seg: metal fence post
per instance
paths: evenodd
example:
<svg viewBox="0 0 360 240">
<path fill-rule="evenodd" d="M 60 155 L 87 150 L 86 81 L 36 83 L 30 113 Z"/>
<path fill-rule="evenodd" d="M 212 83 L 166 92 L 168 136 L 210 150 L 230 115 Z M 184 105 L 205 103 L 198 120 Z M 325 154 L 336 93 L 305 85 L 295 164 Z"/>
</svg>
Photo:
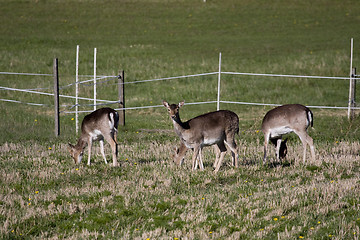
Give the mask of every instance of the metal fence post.
<svg viewBox="0 0 360 240">
<path fill-rule="evenodd" d="M 94 112 L 97 108 L 97 105 L 96 107 L 97 101 L 97 86 L 96 71 L 96 60 L 97 50 L 98 49 L 94 48 L 94 107 L 93 105 Z"/>
<path fill-rule="evenodd" d="M 353 66 L 352 68 L 353 60 L 353 38 L 351 38 L 350 49 L 350 74 L 349 89 L 349 93 L 348 110 L 348 119 L 351 119 L 351 114 L 352 110 L 351 103 L 352 100 L 351 99 L 353 86 L 352 88 L 352 78 Z"/>
<path fill-rule="evenodd" d="M 125 82 L 124 75 L 124 71 L 120 71 L 119 73 L 118 80 L 118 88 L 119 104 L 119 108 L 121 108 L 119 111 L 119 123 L 121 126 L 125 126 L 125 98 L 124 93 L 125 95 L 124 87 L 125 89 L 124 82 Z"/>
<path fill-rule="evenodd" d="M 351 81 L 350 87 L 351 85 L 351 89 L 350 93 L 351 93 L 349 101 L 350 101 L 350 119 L 354 119 L 355 117 L 355 112 L 354 108 L 356 107 L 356 68 L 353 68 L 352 71 L 350 82 Z"/>
<path fill-rule="evenodd" d="M 60 131 L 59 112 L 59 85 L 58 66 L 58 59 L 56 58 L 55 57 L 53 66 L 54 84 L 54 97 L 55 115 L 55 135 L 56 137 L 60 135 Z"/>
<path fill-rule="evenodd" d="M 219 66 L 218 81 L 218 86 L 217 101 L 217 110 L 221 109 L 220 108 L 220 94 L 221 78 L 221 53 L 220 51 L 219 58 Z"/>
</svg>

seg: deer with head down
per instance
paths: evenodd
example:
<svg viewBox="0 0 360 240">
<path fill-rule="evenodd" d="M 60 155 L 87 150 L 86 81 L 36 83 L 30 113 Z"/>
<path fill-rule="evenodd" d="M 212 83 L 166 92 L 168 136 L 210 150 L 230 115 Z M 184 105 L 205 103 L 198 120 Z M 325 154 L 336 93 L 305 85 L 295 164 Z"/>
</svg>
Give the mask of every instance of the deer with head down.
<svg viewBox="0 0 360 240">
<path fill-rule="evenodd" d="M 179 109 L 184 105 L 184 100 L 178 104 L 170 104 L 163 100 L 163 104 L 167 109 L 174 126 L 174 130 L 181 140 L 181 144 L 174 157 L 174 162 L 181 165 L 186 152 L 189 149 L 193 149 L 192 164 L 192 169 L 195 170 L 199 162 L 200 170 L 204 170 L 201 152 L 204 146 L 216 145 L 216 160 L 214 164 L 215 172 L 218 172 L 227 150 L 226 145 L 232 151 L 233 165 L 238 168 L 238 159 L 237 146 L 235 142 L 235 136 L 239 131 L 239 118 L 234 112 L 226 110 L 222 110 L 208 113 L 201 115 L 184 122 L 181 121 L 179 113 Z"/>
<path fill-rule="evenodd" d="M 69 144 L 68 149 L 72 158 L 73 158 L 76 164 L 80 164 L 82 159 L 85 147 L 88 146 L 88 160 L 87 164 L 90 165 L 91 149 L 93 141 L 100 141 L 101 152 L 106 165 L 107 162 L 104 151 L 104 138 L 110 145 L 112 150 L 113 162 L 113 166 L 117 166 L 117 137 L 119 117 L 118 113 L 114 109 L 108 108 L 101 108 L 85 116 L 82 122 L 81 129 L 81 135 L 76 145 Z"/>
<path fill-rule="evenodd" d="M 276 146 L 276 155 L 278 159 L 285 158 L 287 152 L 286 141 L 282 141 L 282 136 L 289 133 L 293 132 L 298 135 L 303 145 L 303 161 L 305 164 L 306 156 L 306 151 L 307 145 L 309 145 L 311 153 L 313 160 L 315 160 L 315 149 L 313 143 L 313 139 L 308 135 L 307 130 L 309 126 L 313 127 L 313 114 L 310 109 L 302 105 L 298 104 L 289 104 L 277 107 L 267 112 L 263 119 L 262 126 L 262 130 L 264 134 L 264 153 L 263 164 L 266 160 L 267 148 L 269 140 Z"/>
</svg>

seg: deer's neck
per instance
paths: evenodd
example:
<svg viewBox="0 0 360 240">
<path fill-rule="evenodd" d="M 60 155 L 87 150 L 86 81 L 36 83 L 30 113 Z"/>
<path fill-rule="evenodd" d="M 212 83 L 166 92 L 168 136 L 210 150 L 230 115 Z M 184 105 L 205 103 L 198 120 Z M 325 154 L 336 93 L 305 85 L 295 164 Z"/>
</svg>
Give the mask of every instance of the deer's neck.
<svg viewBox="0 0 360 240">
<path fill-rule="evenodd" d="M 182 122 L 178 114 L 176 117 L 172 118 L 175 131 L 177 134 L 177 135 L 181 136 L 186 129 L 189 129 L 189 126 L 185 123 Z"/>
<path fill-rule="evenodd" d="M 85 137 L 81 136 L 78 141 L 76 145 L 75 144 L 75 148 L 78 150 L 82 150 L 81 151 L 87 146 L 87 142 Z"/>
</svg>

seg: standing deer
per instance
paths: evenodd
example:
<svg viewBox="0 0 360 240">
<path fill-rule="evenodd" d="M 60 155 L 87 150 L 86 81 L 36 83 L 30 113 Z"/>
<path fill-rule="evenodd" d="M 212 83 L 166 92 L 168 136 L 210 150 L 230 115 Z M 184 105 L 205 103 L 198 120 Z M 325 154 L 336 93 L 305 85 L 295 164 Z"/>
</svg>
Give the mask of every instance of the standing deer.
<svg viewBox="0 0 360 240">
<path fill-rule="evenodd" d="M 81 131 L 81 135 L 76 145 L 69 144 L 68 148 L 70 153 L 76 164 L 80 164 L 83 156 L 84 149 L 88 144 L 88 165 L 90 165 L 90 161 L 92 142 L 95 141 L 100 141 L 101 152 L 106 165 L 107 163 L 104 151 L 104 138 L 110 145 L 112 150 L 113 162 L 113 166 L 117 166 L 117 129 L 119 120 L 119 116 L 117 112 L 113 109 L 109 108 L 101 108 L 85 116 L 82 122 Z"/>
<path fill-rule="evenodd" d="M 182 122 L 179 115 L 179 108 L 184 105 L 184 101 L 180 102 L 178 105 L 169 103 L 163 100 L 163 104 L 168 110 L 170 118 L 173 122 L 175 132 L 181 138 L 181 144 L 174 157 L 174 162 L 180 165 L 182 164 L 185 153 L 189 148 L 194 150 L 192 158 L 192 169 L 196 170 L 198 162 L 197 159 L 199 156 L 199 165 L 201 170 L 204 170 L 201 151 L 204 146 L 208 146 L 216 144 L 217 148 L 216 160 L 214 164 L 215 172 L 218 172 L 227 150 L 225 146 L 228 146 L 232 152 L 233 165 L 238 168 L 238 157 L 237 148 L 234 137 L 239 131 L 239 118 L 235 113 L 227 110 L 223 110 L 212 112 L 198 116 L 185 122 Z"/>
<path fill-rule="evenodd" d="M 284 158 L 287 152 L 286 141 L 282 141 L 282 136 L 289 133 L 293 132 L 298 135 L 302 143 L 304 148 L 303 155 L 303 161 L 305 164 L 306 156 L 306 149 L 309 144 L 311 153 L 313 160 L 315 160 L 315 152 L 313 143 L 313 139 L 308 135 L 307 130 L 309 126 L 313 127 L 313 114 L 310 109 L 302 105 L 298 104 L 289 104 L 280 106 L 268 111 L 264 117 L 262 124 L 262 130 L 264 134 L 264 155 L 263 164 L 266 160 L 266 155 L 268 143 L 269 139 L 276 147 L 276 155 L 278 159 Z"/>
</svg>

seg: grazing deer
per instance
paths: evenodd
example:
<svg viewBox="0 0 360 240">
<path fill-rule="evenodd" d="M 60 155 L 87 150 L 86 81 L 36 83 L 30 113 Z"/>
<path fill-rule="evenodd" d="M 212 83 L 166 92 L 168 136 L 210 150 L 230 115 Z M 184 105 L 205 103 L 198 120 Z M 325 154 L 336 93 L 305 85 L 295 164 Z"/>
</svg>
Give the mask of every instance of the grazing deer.
<svg viewBox="0 0 360 240">
<path fill-rule="evenodd" d="M 311 153 L 313 160 L 315 160 L 315 152 L 313 143 L 313 139 L 308 135 L 307 130 L 309 126 L 313 127 L 313 114 L 310 109 L 302 105 L 298 104 L 289 104 L 287 105 L 279 106 L 267 112 L 263 119 L 262 126 L 262 130 L 264 134 L 264 155 L 263 164 L 266 160 L 266 156 L 267 148 L 269 140 L 276 146 L 276 155 L 279 160 L 285 157 L 287 152 L 286 141 L 282 141 L 282 136 L 289 133 L 293 132 L 298 135 L 302 143 L 304 148 L 303 155 L 303 161 L 305 164 L 306 156 L 306 149 L 309 144 Z"/>
<path fill-rule="evenodd" d="M 198 164 L 197 158 L 199 157 L 199 165 L 201 170 L 204 170 L 201 151 L 204 146 L 217 145 L 217 149 L 216 160 L 214 164 L 215 172 L 219 170 L 223 159 L 227 151 L 226 146 L 228 146 L 232 152 L 233 165 L 238 168 L 238 157 L 237 148 L 234 137 L 239 131 L 239 118 L 235 113 L 227 110 L 223 110 L 207 113 L 191 119 L 186 122 L 182 122 L 179 115 L 179 108 L 184 105 L 184 100 L 177 105 L 175 104 L 170 104 L 163 100 L 163 105 L 167 108 L 176 133 L 181 138 L 181 144 L 174 157 L 174 162 L 180 165 L 182 164 L 185 153 L 189 148 L 194 150 L 192 160 L 192 169 L 195 170 Z"/>
<path fill-rule="evenodd" d="M 69 144 L 68 148 L 70 153 L 76 164 L 80 164 L 83 156 L 84 149 L 88 144 L 88 165 L 90 165 L 90 161 L 92 142 L 95 141 L 100 141 L 101 153 L 107 165 L 107 162 L 104 151 L 104 138 L 110 145 L 112 150 L 113 160 L 113 166 L 117 166 L 117 129 L 119 120 L 119 116 L 117 112 L 113 109 L 109 108 L 101 108 L 85 116 L 82 122 L 81 131 L 81 135 L 76 145 Z"/>
</svg>

